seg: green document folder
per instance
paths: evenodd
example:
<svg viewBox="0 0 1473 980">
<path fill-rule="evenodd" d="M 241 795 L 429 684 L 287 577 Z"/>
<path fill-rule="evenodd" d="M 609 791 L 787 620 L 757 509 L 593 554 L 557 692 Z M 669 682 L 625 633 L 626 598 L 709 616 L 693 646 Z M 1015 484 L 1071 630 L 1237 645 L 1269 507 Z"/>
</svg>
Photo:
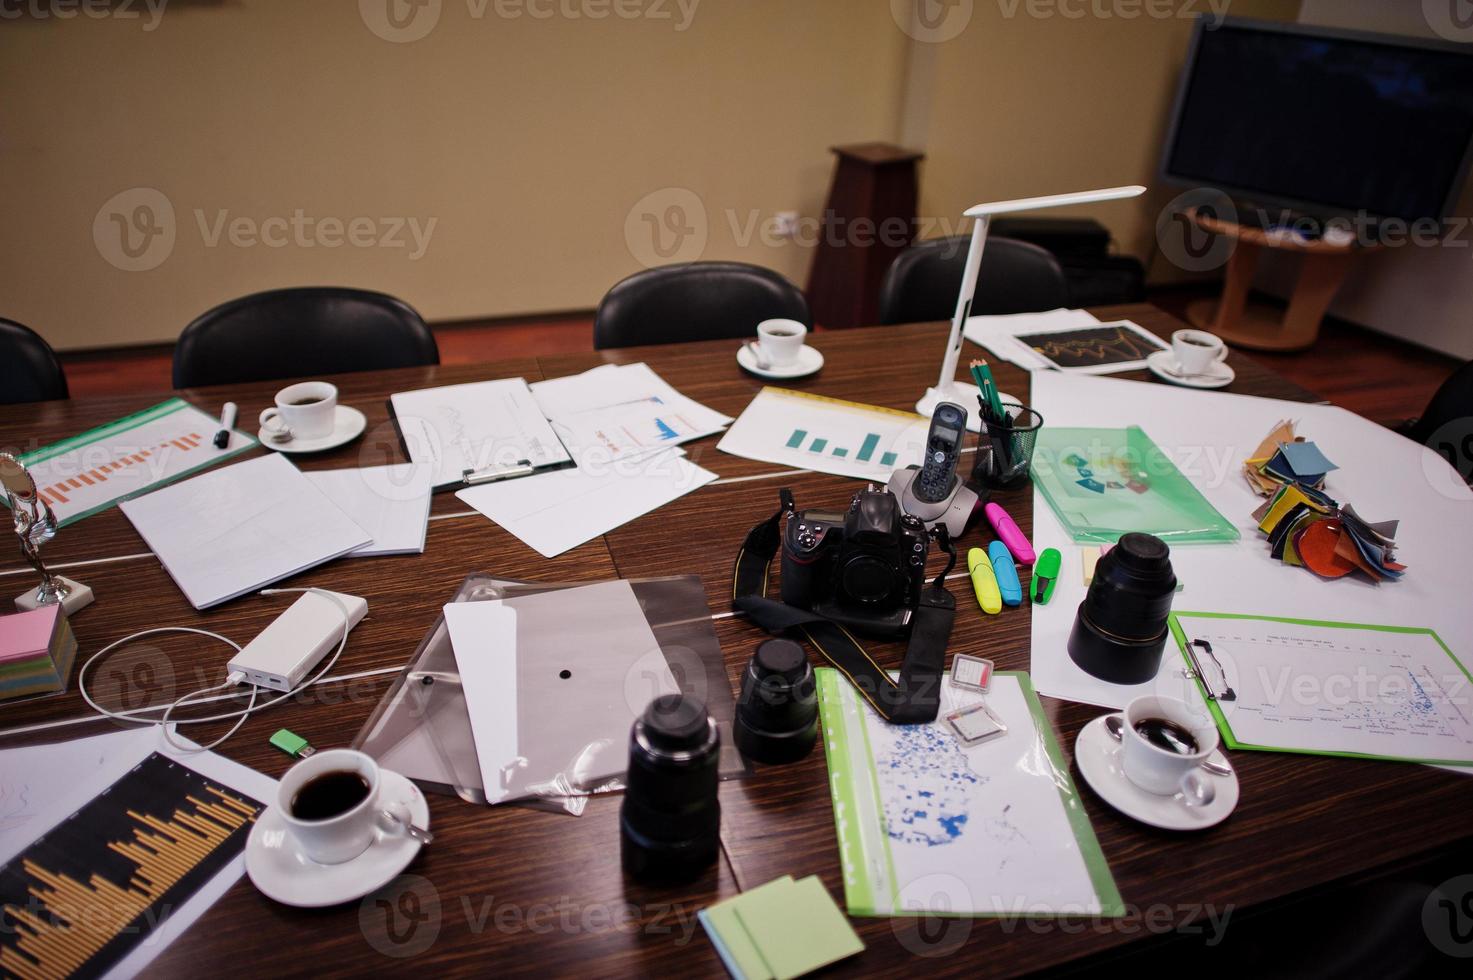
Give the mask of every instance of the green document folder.
<svg viewBox="0 0 1473 980">
<path fill-rule="evenodd" d="M 1071 538 L 1080 543 L 1115 543 L 1124 532 L 1151 533 L 1171 543 L 1219 543 L 1237 541 L 1241 535 L 1235 525 L 1215 509 L 1139 426 L 1121 429 L 1044 427 L 1039 434 L 1031 466 L 1032 479 Z"/>
<path fill-rule="evenodd" d="M 1123 916 L 1124 906 L 1051 726 L 1025 672 L 995 672 L 986 696 L 944 683 L 939 719 L 922 725 L 888 725 L 835 668 L 819 668 L 815 675 L 848 913 L 855 916 L 1040 917 L 1062 915 Z M 1004 735 L 968 747 L 957 740 L 944 716 L 981 701 L 1008 727 Z"/>
</svg>

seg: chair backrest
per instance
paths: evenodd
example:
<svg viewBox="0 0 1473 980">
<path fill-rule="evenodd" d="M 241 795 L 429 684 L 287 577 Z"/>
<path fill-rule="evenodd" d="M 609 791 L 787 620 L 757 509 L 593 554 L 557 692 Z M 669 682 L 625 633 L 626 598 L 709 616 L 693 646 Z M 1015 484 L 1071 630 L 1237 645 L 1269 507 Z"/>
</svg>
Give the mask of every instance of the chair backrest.
<svg viewBox="0 0 1473 980">
<path fill-rule="evenodd" d="M 69 397 L 69 390 L 63 369 L 54 351 L 42 337 L 26 326 L 0 317 L 0 404 L 8 404 L 65 399 Z"/>
<path fill-rule="evenodd" d="M 795 319 L 811 327 L 811 315 L 804 293 L 779 273 L 750 264 L 731 262 L 696 262 L 659 267 L 636 273 L 613 286 L 599 304 L 594 323 L 594 344 L 596 349 L 741 337 L 755 337 L 756 327 L 763 320 L 777 318 Z"/>
<path fill-rule="evenodd" d="M 439 354 L 435 339 L 418 312 L 398 298 L 371 291 L 333 287 L 306 287 L 261 292 L 229 301 L 201 315 L 185 328 L 175 347 L 172 384 L 177 388 L 438 364 Z"/>
<path fill-rule="evenodd" d="M 1402 431 L 1410 438 L 1439 452 L 1462 471 L 1473 461 L 1473 447 L 1468 442 L 1473 439 L 1473 360 L 1459 368 L 1437 389 L 1422 415 Z M 1438 430 L 1448 424 L 1462 419 L 1465 423 L 1455 431 L 1439 434 Z"/>
<path fill-rule="evenodd" d="M 951 320 L 963 277 L 970 236 L 963 235 L 928 240 L 912 245 L 895 258 L 882 281 L 879 304 L 881 324 L 889 324 Z M 1068 305 L 1068 286 L 1061 266 L 1050 252 L 1033 244 L 1001 237 L 989 237 L 986 241 L 971 312 L 975 315 L 1032 312 L 1058 308 Z"/>
</svg>

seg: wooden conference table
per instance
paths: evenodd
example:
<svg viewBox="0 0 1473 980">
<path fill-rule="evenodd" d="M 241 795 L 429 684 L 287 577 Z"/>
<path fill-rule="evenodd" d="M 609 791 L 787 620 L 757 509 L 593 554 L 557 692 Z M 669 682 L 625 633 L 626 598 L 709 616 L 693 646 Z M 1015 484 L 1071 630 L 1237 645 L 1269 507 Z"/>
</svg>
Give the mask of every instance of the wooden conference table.
<svg viewBox="0 0 1473 980">
<path fill-rule="evenodd" d="M 243 880 L 154 962 L 154 975 L 359 975 L 408 969 L 440 973 L 719 975 L 720 962 L 694 919 L 699 908 L 779 876 L 818 874 L 841 903 L 842 883 L 823 753 L 818 747 L 803 761 L 721 784 L 723 857 L 703 878 L 688 886 L 655 889 L 626 880 L 619 866 L 618 797 L 593 799 L 581 818 L 510 806 L 485 808 L 430 794 L 435 840 L 408 869 L 408 888 L 330 910 L 304 911 L 273 904 Z M 1236 753 L 1242 799 L 1230 820 L 1207 833 L 1176 836 L 1120 817 L 1075 777 L 1130 916 L 1124 920 L 1035 923 L 1001 920 L 854 919 L 867 950 L 835 971 L 848 974 L 1012 975 L 1109 955 L 1161 932 L 1202 926 L 1203 908 L 1247 910 L 1466 843 L 1472 835 L 1473 780 L 1429 767 L 1275 754 Z M 275 778 L 291 761 L 266 744 L 271 732 L 287 726 L 320 748 L 349 744 L 407 657 L 468 572 L 552 582 L 698 573 L 714 613 L 727 613 L 731 562 L 747 529 L 774 510 L 779 487 L 792 486 L 801 506 L 834 506 L 848 501 L 856 482 L 718 454 L 715 436 L 688 446 L 692 458 L 722 479 L 550 562 L 446 493 L 435 496 L 424 554 L 331 562 L 291 581 L 366 596 L 369 616 L 353 633 L 335 675 L 382 672 L 323 685 L 249 720 L 220 751 Z M 350 374 L 330 379 L 370 419 L 366 437 L 343 448 L 297 461 L 305 470 L 403 461 L 385 400 L 393 391 L 483 379 L 559 377 L 605 363 L 646 362 L 681 392 L 735 417 L 764 384 L 735 365 L 733 340 L 504 361 L 493 364 Z M 116 508 L 62 530 L 46 557 L 94 589 L 98 600 L 73 620 L 84 656 L 125 635 L 155 625 L 197 625 L 246 642 L 285 608 L 286 601 L 250 595 L 201 614 L 193 609 Z M 812 341 L 827 357 L 823 371 L 790 387 L 908 410 L 933 377 L 947 334 L 944 323 L 820 333 Z M 152 652 L 101 667 L 97 690 L 130 707 L 169 700 L 219 680 L 227 652 L 213 641 L 163 637 Z M 0 445 L 16 451 L 46 444 L 161 401 L 159 392 L 0 408 Z M 962 577 L 951 582 L 959 609 L 950 651 L 984 655 L 1008 670 L 1029 668 L 1029 607 L 985 618 Z M 104 732 L 110 723 L 91 721 L 75 688 L 61 696 L 0 707 L 0 748 Z M 256 418 L 281 381 L 183 392 L 207 413 L 236 400 L 242 421 Z M 1232 391 L 1306 401 L 1316 398 L 1235 353 Z M 716 624 L 732 683 L 763 634 L 739 619 L 721 617 Z M 1042 699 L 1070 764 L 1075 736 L 1100 709 Z M 1164 336 L 1183 324 L 1150 306 L 1096 310 L 1106 318 L 1127 317 Z M 0 563 L 0 594 L 19 594 L 35 577 L 7 545 Z M 1031 529 L 1031 492 L 998 496 L 1027 532 Z M 1026 398 L 1027 374 L 1003 363 L 997 371 L 1002 388 Z M 219 733 L 205 725 L 187 732 L 201 742 Z M 879 648 L 897 666 L 900 646 Z"/>
</svg>

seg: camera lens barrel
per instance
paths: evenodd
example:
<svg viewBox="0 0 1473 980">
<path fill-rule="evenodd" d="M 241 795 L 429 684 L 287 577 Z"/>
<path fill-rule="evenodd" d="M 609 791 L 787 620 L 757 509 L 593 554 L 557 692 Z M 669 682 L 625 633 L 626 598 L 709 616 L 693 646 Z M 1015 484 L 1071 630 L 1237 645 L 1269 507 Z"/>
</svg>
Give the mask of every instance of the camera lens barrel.
<svg viewBox="0 0 1473 980">
<path fill-rule="evenodd" d="M 1071 660 L 1093 676 L 1111 683 L 1138 684 L 1155 678 L 1167 638 L 1167 621 L 1177 583 L 1169 558 L 1169 548 L 1161 539 L 1149 534 L 1132 532 L 1122 536 L 1116 546 L 1100 559 L 1087 595 L 1081 604 L 1067 645 Z"/>
<path fill-rule="evenodd" d="M 719 843 L 720 808 L 717 793 L 719 778 L 720 736 L 702 701 L 681 695 L 665 695 L 653 700 L 631 729 L 630 756 L 620 820 L 622 865 L 627 873 L 642 879 L 675 883 L 695 879 L 716 860 Z"/>
<path fill-rule="evenodd" d="M 765 641 L 759 645 L 743 673 L 734 729 L 735 744 L 746 758 L 765 764 L 782 764 L 795 761 L 807 755 L 816 741 L 818 718 L 815 677 L 803 648 L 792 640 L 778 638 Z"/>
</svg>

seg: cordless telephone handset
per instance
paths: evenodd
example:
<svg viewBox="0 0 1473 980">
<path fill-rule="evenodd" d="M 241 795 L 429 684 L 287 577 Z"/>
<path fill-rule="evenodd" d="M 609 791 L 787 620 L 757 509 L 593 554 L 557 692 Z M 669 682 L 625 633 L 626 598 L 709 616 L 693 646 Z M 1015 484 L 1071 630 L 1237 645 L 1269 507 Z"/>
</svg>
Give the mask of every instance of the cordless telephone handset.
<svg viewBox="0 0 1473 980">
<path fill-rule="evenodd" d="M 952 490 L 967 422 L 967 409 L 953 403 L 941 402 L 934 411 L 927 439 L 923 462 L 912 491 L 917 500 L 928 503 L 938 503 L 945 500 Z"/>
</svg>

